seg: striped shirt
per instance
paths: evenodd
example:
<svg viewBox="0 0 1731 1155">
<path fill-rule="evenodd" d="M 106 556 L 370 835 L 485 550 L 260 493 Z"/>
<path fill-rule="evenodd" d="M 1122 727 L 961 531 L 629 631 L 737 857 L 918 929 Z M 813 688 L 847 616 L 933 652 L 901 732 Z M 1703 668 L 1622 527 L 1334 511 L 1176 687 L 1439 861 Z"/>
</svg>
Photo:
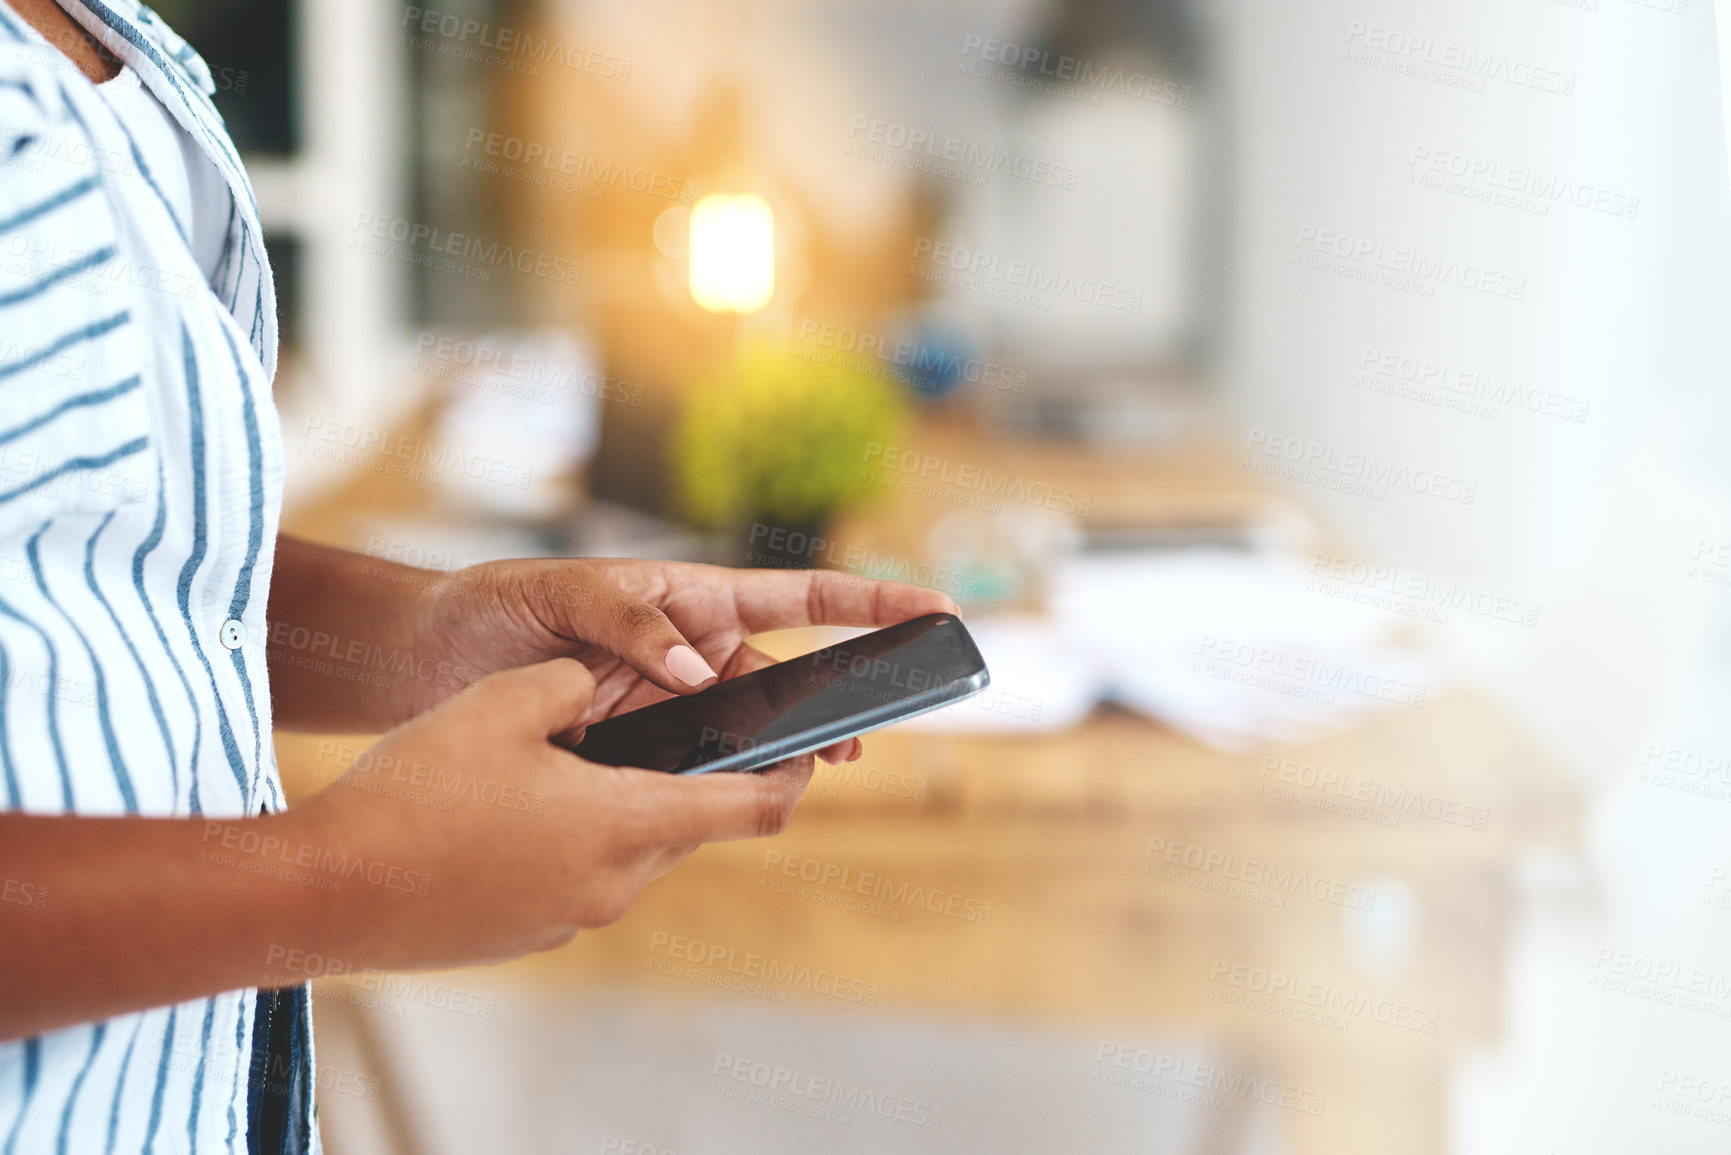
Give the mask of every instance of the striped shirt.
<svg viewBox="0 0 1731 1155">
<path fill-rule="evenodd" d="M 274 295 L 252 189 L 209 95 L 215 90 L 204 62 L 137 0 L 60 0 L 65 8 L 136 75 L 226 182 L 226 238 L 213 265 L 194 256 L 194 228 L 115 105 L 0 1 L 0 808 L 47 814 L 242 817 L 284 806 L 271 746 L 264 623 L 284 473 L 280 431 L 270 392 L 277 342 Z M 0 1152 L 247 1151 L 256 992 L 241 991 L 0 1044 Z M 292 1123 L 302 1147 L 317 1146 L 309 1104 Z M 310 1046 L 295 1046 L 292 1055 L 304 1087 L 312 1086 Z M 311 1013 L 304 988 L 284 1002 L 302 1025 Z"/>
</svg>

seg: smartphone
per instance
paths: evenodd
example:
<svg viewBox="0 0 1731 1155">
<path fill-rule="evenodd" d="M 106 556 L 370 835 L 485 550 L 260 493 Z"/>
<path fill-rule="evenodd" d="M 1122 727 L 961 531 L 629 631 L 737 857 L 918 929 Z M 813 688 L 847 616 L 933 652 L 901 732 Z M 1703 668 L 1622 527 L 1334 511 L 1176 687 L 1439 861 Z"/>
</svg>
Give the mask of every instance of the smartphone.
<svg viewBox="0 0 1731 1155">
<path fill-rule="evenodd" d="M 574 752 L 589 761 L 683 774 L 757 769 L 795 755 L 810 752 L 970 697 L 989 686 L 990 677 L 980 653 L 961 621 L 952 614 L 929 614 L 718 683 L 696 694 L 675 697 L 590 725 Z"/>
</svg>

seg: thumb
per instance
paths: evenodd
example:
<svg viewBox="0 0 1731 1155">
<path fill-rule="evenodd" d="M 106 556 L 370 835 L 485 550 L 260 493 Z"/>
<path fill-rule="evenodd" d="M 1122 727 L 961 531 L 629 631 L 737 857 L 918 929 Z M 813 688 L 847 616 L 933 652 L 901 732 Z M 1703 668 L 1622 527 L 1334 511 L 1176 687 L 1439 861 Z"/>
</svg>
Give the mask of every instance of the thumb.
<svg viewBox="0 0 1731 1155">
<path fill-rule="evenodd" d="M 582 615 L 557 612 L 570 606 L 548 606 L 560 619 L 561 632 L 612 653 L 657 686 L 674 693 L 689 693 L 716 680 L 717 674 L 661 610 L 633 596 L 599 576 L 590 576 L 582 599 Z"/>
<path fill-rule="evenodd" d="M 588 724 L 596 685 L 590 672 L 581 662 L 571 658 L 557 658 L 542 663 L 510 669 L 487 676 L 473 687 L 482 707 L 489 715 L 506 717 L 511 725 L 565 744 L 574 743 Z"/>
</svg>

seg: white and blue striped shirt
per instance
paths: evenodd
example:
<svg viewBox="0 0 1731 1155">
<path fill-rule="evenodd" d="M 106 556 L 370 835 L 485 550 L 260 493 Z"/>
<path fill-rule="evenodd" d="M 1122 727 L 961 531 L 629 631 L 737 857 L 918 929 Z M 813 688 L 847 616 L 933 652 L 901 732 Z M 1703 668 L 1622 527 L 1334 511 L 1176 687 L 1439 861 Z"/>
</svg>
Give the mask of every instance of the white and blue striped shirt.
<svg viewBox="0 0 1731 1155">
<path fill-rule="evenodd" d="M 193 227 L 106 96 L 0 1 L 0 808 L 54 814 L 241 817 L 284 805 L 271 747 L 265 617 L 283 480 L 280 431 L 270 392 L 277 342 L 274 295 L 252 190 L 209 95 L 215 90 L 203 61 L 134 0 L 60 0 L 67 11 L 130 68 L 226 180 L 226 241 L 213 267 L 201 268 L 192 248 Z M 0 1152 L 246 1151 L 256 992 L 241 991 L 0 1045 Z M 317 1146 L 308 1102 L 293 1123 L 302 1147 Z M 311 1049 L 297 1031 L 294 1059 L 311 1089 Z M 287 1002 L 302 1024 L 309 1012 L 304 989 Z M 222 636 L 232 620 L 245 640 L 231 650 Z"/>
</svg>

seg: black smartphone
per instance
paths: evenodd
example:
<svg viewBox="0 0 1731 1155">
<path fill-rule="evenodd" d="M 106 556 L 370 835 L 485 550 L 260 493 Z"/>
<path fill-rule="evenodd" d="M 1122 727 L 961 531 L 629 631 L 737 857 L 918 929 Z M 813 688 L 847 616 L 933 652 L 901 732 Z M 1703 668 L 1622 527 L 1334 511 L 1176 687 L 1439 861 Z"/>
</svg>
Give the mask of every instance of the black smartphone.
<svg viewBox="0 0 1731 1155">
<path fill-rule="evenodd" d="M 990 674 L 963 623 L 952 614 L 929 614 L 718 683 L 698 693 L 665 700 L 591 725 L 574 751 L 581 757 L 599 763 L 682 773 L 753 770 L 962 700 L 988 687 Z"/>
</svg>

